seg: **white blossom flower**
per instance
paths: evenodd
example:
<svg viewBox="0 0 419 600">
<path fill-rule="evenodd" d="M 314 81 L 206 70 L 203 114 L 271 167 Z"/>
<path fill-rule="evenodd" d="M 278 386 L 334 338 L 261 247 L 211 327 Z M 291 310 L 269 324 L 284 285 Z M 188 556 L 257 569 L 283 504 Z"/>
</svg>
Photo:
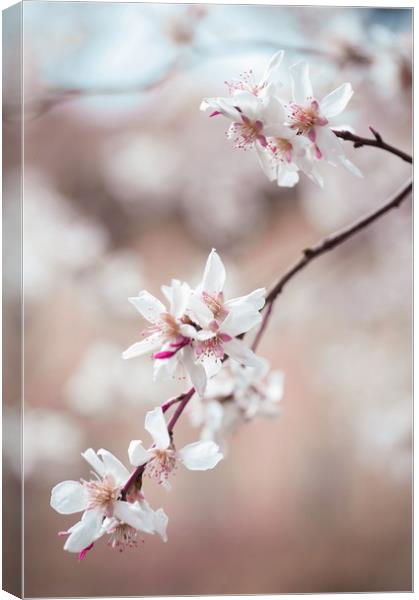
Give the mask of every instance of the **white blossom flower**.
<svg viewBox="0 0 419 600">
<path fill-rule="evenodd" d="M 280 50 L 271 58 L 260 81 L 256 83 L 252 69 L 241 74 L 240 78 L 231 80 L 225 82 L 229 90 L 231 97 L 242 92 L 246 92 L 256 97 L 263 98 L 268 94 L 272 94 L 272 88 L 276 89 L 281 86 L 278 78 L 280 69 L 284 54 L 284 51 Z"/>
<path fill-rule="evenodd" d="M 169 475 L 180 463 L 190 470 L 206 470 L 214 468 L 223 457 L 217 444 L 211 441 L 200 441 L 189 444 L 179 450 L 176 449 L 171 439 L 161 407 L 158 407 L 146 413 L 145 428 L 153 439 L 153 446 L 147 451 L 140 440 L 132 440 L 128 450 L 130 462 L 136 467 L 146 465 L 145 473 L 158 479 L 160 483 L 166 484 Z"/>
<path fill-rule="evenodd" d="M 247 150 L 254 149 L 258 152 L 268 144 L 265 132 L 265 126 L 277 123 L 279 102 L 275 96 L 271 95 L 266 95 L 261 99 L 246 92 L 240 92 L 231 97 L 222 98 L 206 98 L 201 102 L 200 110 L 205 111 L 209 108 L 212 109 L 211 116 L 223 115 L 232 122 L 227 132 L 227 137 L 233 140 L 235 148 Z"/>
<path fill-rule="evenodd" d="M 346 158 L 341 141 L 337 138 L 332 129 L 340 126 L 334 119 L 344 111 L 353 94 L 352 84 L 346 82 L 319 100 L 315 98 L 309 72 L 309 65 L 303 60 L 290 67 L 292 97 L 292 101 L 288 103 L 288 125 L 299 134 L 306 136 L 312 142 L 315 155 L 317 159 L 323 159 L 332 164 L 339 162 L 354 174 L 360 176 L 360 171 Z"/>
<path fill-rule="evenodd" d="M 260 288 L 244 296 L 225 301 L 223 292 L 226 276 L 225 268 L 217 252 L 214 248 L 208 257 L 202 280 L 196 289 L 190 296 L 188 313 L 192 320 L 198 324 L 200 329 L 196 334 L 195 340 L 193 345 L 196 356 L 204 366 L 206 371 L 209 376 L 213 375 L 220 367 L 222 359 L 227 355 L 243 364 L 257 366 L 260 360 L 244 342 L 235 337 L 241 334 L 245 333 L 261 322 L 262 318 L 260 312 L 264 305 L 266 292 L 265 288 Z"/>
<path fill-rule="evenodd" d="M 122 463 L 111 453 L 103 449 L 96 452 L 90 448 L 81 454 L 94 470 L 95 479 L 88 481 L 65 481 L 58 484 L 51 490 L 51 507 L 61 514 L 70 514 L 83 512 L 81 520 L 67 530 L 64 534 L 69 534 L 64 546 L 65 550 L 82 553 L 105 532 L 103 528 L 104 519 L 115 519 L 137 530 L 152 534 L 159 530 L 156 526 L 155 515 L 148 505 L 137 501 L 131 502 L 121 500 L 121 490 L 130 477 L 130 473 Z"/>
<path fill-rule="evenodd" d="M 278 404 L 283 397 L 283 374 L 280 370 L 269 371 L 269 365 L 267 361 L 262 361 L 258 369 L 241 366 L 233 362 L 226 364 L 216 377 L 210 380 L 208 388 L 204 398 L 195 399 L 190 412 L 192 421 L 195 426 L 201 427 L 201 440 L 215 440 L 222 444 L 222 437 L 227 431 L 232 431 L 240 424 L 256 417 L 277 417 L 280 413 L 280 408 Z"/>
<path fill-rule="evenodd" d="M 336 136 L 332 128 L 336 130 L 344 127 L 335 120 L 345 108 L 353 93 L 351 84 L 346 82 L 319 101 L 314 97 L 307 63 L 301 60 L 290 68 L 291 82 L 290 99 L 278 79 L 283 52 L 274 54 L 260 83 L 255 83 L 252 72 L 245 73 L 242 78 L 228 83 L 230 97 L 206 98 L 201 103 L 200 110 L 211 109 L 210 117 L 221 115 L 233 121 L 227 133 L 227 137 L 234 140 L 236 148 L 255 149 L 264 172 L 270 181 L 276 181 L 279 186 L 292 187 L 299 181 L 299 169 L 321 187 L 324 181 L 316 168 L 316 161 L 322 159 L 334 166 L 340 164 L 357 176 L 361 176 L 361 172 L 346 158 L 342 143 Z"/>
<path fill-rule="evenodd" d="M 146 354 L 150 352 L 155 360 L 164 362 L 166 368 L 171 365 L 170 374 L 175 377 L 179 370 L 187 374 L 198 391 L 203 392 L 206 382 L 205 373 L 201 365 L 194 363 L 192 349 L 190 348 L 191 340 L 195 337 L 196 331 L 185 314 L 190 295 L 190 289 L 187 283 L 182 283 L 178 280 L 172 280 L 172 286 L 163 286 L 162 290 L 170 304 L 168 310 L 162 302 L 146 291 L 139 292 L 138 297 L 128 298 L 146 320 L 152 324 L 143 332 L 143 340 L 132 345 L 121 355 L 126 359 Z M 156 378 L 161 371 L 160 364 L 154 371 Z M 171 358 L 175 358 L 170 363 L 166 362 Z"/>
<path fill-rule="evenodd" d="M 286 119 L 284 108 L 279 105 L 278 112 L 278 119 L 280 123 L 266 127 L 265 130 L 268 142 L 267 146 L 258 153 L 259 161 L 264 172 L 270 181 L 276 181 L 279 186 L 286 187 L 293 187 L 299 180 L 299 176 L 298 171 L 300 170 L 314 182 L 323 187 L 323 179 L 316 169 L 316 162 L 310 156 L 310 151 L 311 143 L 307 137 L 298 134 L 296 130 L 291 128 L 284 124 Z"/>
<path fill-rule="evenodd" d="M 127 548 L 136 548 L 138 545 L 139 530 L 133 527 L 127 523 L 115 517 L 110 518 L 106 517 L 103 522 L 100 535 L 109 535 L 108 545 L 121 552 Z M 156 533 L 159 534 L 163 541 L 167 542 L 167 535 L 166 531 L 168 522 L 168 517 L 162 508 L 153 511 L 148 503 L 142 496 L 140 498 L 136 504 L 149 516 L 151 526 Z"/>
</svg>

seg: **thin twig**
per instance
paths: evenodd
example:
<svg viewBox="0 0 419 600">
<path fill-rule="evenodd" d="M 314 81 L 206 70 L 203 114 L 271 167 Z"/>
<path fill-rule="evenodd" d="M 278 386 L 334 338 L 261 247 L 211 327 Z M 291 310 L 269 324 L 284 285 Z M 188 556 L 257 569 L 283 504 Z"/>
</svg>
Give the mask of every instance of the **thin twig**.
<svg viewBox="0 0 419 600">
<path fill-rule="evenodd" d="M 303 251 L 303 256 L 293 266 L 288 269 L 272 287 L 268 293 L 266 299 L 265 310 L 263 318 L 255 339 L 252 345 L 252 350 L 256 349 L 265 330 L 272 311 L 273 305 L 277 297 L 282 291 L 287 283 L 299 272 L 302 270 L 316 258 L 332 250 L 376 221 L 381 217 L 393 209 L 398 208 L 402 202 L 406 199 L 412 190 L 412 182 L 410 181 L 383 206 L 339 232 L 325 239 L 316 245 Z"/>
<path fill-rule="evenodd" d="M 341 131 L 333 130 L 336 136 L 341 139 L 352 142 L 355 148 L 359 148 L 363 146 L 372 146 L 389 152 L 399 157 L 406 162 L 412 164 L 412 156 L 384 142 L 382 137 L 376 130 L 369 126 L 369 128 L 374 137 L 370 138 L 361 137 L 348 131 Z"/>
<path fill-rule="evenodd" d="M 182 398 L 175 412 L 169 422 L 167 426 L 169 434 L 172 435 L 174 427 L 176 423 L 183 411 L 189 401 L 192 397 L 195 392 L 195 387 L 191 387 L 186 393 L 182 395 Z"/>
</svg>

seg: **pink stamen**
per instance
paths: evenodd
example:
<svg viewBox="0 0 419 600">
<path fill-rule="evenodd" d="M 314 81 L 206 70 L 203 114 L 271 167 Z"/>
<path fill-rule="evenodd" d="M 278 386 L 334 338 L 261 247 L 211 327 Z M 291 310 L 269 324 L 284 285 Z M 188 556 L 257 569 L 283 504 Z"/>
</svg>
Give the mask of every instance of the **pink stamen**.
<svg viewBox="0 0 419 600">
<path fill-rule="evenodd" d="M 322 153 L 318 145 L 316 145 L 314 146 L 315 150 L 315 154 L 316 158 L 320 160 L 322 157 Z"/>
<path fill-rule="evenodd" d="M 216 110 L 217 111 L 213 111 L 209 116 L 210 117 L 212 117 L 221 115 L 221 112 Z"/>
</svg>

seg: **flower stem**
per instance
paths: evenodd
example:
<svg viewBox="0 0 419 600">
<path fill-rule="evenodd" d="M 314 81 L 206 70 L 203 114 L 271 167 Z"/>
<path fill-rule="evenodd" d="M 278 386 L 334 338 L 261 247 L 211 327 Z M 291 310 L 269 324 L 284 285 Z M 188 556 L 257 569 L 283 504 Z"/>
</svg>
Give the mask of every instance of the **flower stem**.
<svg viewBox="0 0 419 600">
<path fill-rule="evenodd" d="M 406 162 L 412 164 L 413 161 L 412 156 L 384 142 L 382 136 L 374 129 L 370 126 L 370 130 L 374 137 L 370 138 L 361 137 L 348 131 L 342 131 L 332 130 L 338 138 L 348 141 L 353 142 L 354 147 L 357 148 L 364 146 L 370 146 L 382 149 L 397 156 Z"/>
<path fill-rule="evenodd" d="M 175 425 L 177 421 L 181 415 L 184 409 L 195 392 L 195 388 L 193 387 L 184 394 L 182 396 L 180 403 L 168 424 L 168 431 L 171 436 Z"/>
<path fill-rule="evenodd" d="M 385 204 L 365 217 L 339 232 L 325 239 L 318 244 L 310 248 L 305 249 L 301 258 L 282 275 L 267 294 L 264 315 L 260 326 L 252 346 L 255 351 L 265 330 L 272 312 L 274 302 L 285 286 L 298 272 L 302 270 L 316 258 L 332 250 L 362 230 L 366 228 L 391 210 L 399 207 L 402 202 L 407 198 L 412 190 L 412 181 L 404 185 L 400 191 Z"/>
</svg>

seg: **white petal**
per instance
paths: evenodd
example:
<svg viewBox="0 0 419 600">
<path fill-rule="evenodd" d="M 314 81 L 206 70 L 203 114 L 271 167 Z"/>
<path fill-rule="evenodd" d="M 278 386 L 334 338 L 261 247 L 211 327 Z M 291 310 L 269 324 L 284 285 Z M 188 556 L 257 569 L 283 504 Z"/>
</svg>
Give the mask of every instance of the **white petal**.
<svg viewBox="0 0 419 600">
<path fill-rule="evenodd" d="M 87 510 L 83 515 L 82 519 L 71 528 L 71 533 L 65 542 L 64 549 L 70 552 L 80 552 L 91 544 L 96 539 L 100 531 L 103 518 L 103 512 L 99 509 L 95 509 L 91 510 Z"/>
<path fill-rule="evenodd" d="M 333 163 L 340 156 L 345 156 L 344 148 L 342 143 L 332 131 L 327 127 L 316 127 L 316 143 L 319 147 L 325 160 Z"/>
<path fill-rule="evenodd" d="M 199 341 L 203 341 L 208 340 L 216 336 L 216 332 L 214 332 L 210 330 L 202 329 L 196 333 L 195 339 Z"/>
<path fill-rule="evenodd" d="M 117 501 L 114 506 L 114 515 L 121 521 L 129 525 L 135 529 L 143 531 L 150 534 L 154 533 L 153 515 L 142 509 L 136 502 L 135 504 L 122 501 Z"/>
<path fill-rule="evenodd" d="M 192 338 L 193 339 L 196 337 L 197 331 L 192 325 L 182 324 L 178 327 L 180 332 L 184 337 Z"/>
<path fill-rule="evenodd" d="M 350 161 L 345 157 L 341 156 L 339 159 L 341 163 L 349 172 L 358 177 L 362 178 L 363 176 L 362 172 Z"/>
<path fill-rule="evenodd" d="M 130 463 L 134 466 L 140 466 L 146 463 L 149 459 L 149 454 L 142 444 L 141 440 L 132 440 L 129 445 L 128 451 L 129 459 Z"/>
<path fill-rule="evenodd" d="M 123 352 L 122 357 L 124 359 L 128 359 L 143 355 L 153 351 L 157 349 L 161 346 L 161 335 L 157 332 L 147 337 L 141 341 L 133 344 L 128 349 Z"/>
<path fill-rule="evenodd" d="M 161 508 L 153 513 L 153 525 L 155 530 L 160 536 L 165 543 L 168 540 L 166 531 L 168 523 L 168 517 L 162 508 Z"/>
<path fill-rule="evenodd" d="M 313 91 L 309 74 L 309 65 L 304 61 L 300 61 L 290 67 L 290 71 L 292 83 L 292 94 L 294 102 L 299 104 L 303 104 L 307 102 L 307 100 L 313 98 Z"/>
<path fill-rule="evenodd" d="M 65 481 L 56 485 L 52 490 L 50 504 L 52 508 L 61 514 L 70 514 L 83 511 L 87 508 L 88 502 L 88 497 L 85 490 L 79 481 Z"/>
<path fill-rule="evenodd" d="M 218 254 L 213 248 L 208 257 L 204 272 L 203 278 L 200 287 L 201 290 L 211 294 L 216 294 L 222 291 L 224 286 L 226 275 L 225 268 Z"/>
<path fill-rule="evenodd" d="M 104 464 L 105 470 L 105 474 L 109 474 L 113 476 L 117 485 L 124 483 L 130 478 L 130 474 L 127 468 L 110 452 L 104 449 L 98 450 L 98 454 L 102 459 Z"/>
<path fill-rule="evenodd" d="M 231 310 L 223 322 L 221 328 L 223 333 L 226 333 L 233 338 L 248 331 L 261 322 L 262 317 L 259 312 L 245 306 L 239 306 L 232 310 Z"/>
<path fill-rule="evenodd" d="M 205 111 L 209 109 L 219 112 L 224 116 L 234 121 L 239 117 L 239 112 L 232 102 L 232 98 L 206 98 L 201 102 L 200 109 L 201 111 Z"/>
<path fill-rule="evenodd" d="M 219 446 L 212 441 L 199 441 L 194 443 L 186 445 L 185 447 L 178 452 L 178 454 L 185 467 L 191 470 L 205 470 L 214 468 L 216 464 L 224 457 L 220 451 Z"/>
<path fill-rule="evenodd" d="M 353 90 L 350 83 L 344 83 L 336 89 L 323 98 L 320 103 L 320 111 L 321 115 L 327 118 L 331 118 L 336 116 L 342 112 L 345 109 L 353 94 Z"/>
<path fill-rule="evenodd" d="M 172 301 L 172 288 L 171 286 L 163 285 L 161 286 L 161 290 L 163 294 L 166 298 L 169 303 L 173 302 Z"/>
<path fill-rule="evenodd" d="M 278 172 L 277 182 L 278 186 L 283 187 L 294 187 L 298 183 L 299 179 L 299 175 L 297 170 L 282 169 L 284 170 Z"/>
<path fill-rule="evenodd" d="M 188 373 L 192 383 L 195 389 L 200 396 L 204 394 L 206 387 L 207 380 L 206 373 L 204 367 L 200 364 L 195 363 L 194 358 L 194 353 L 192 347 L 188 346 L 182 350 L 182 358 L 185 368 Z"/>
<path fill-rule="evenodd" d="M 92 448 L 90 448 L 80 454 L 83 456 L 83 457 L 90 465 L 96 472 L 100 477 L 103 477 L 105 473 L 105 468 L 103 463 Z"/>
<path fill-rule="evenodd" d="M 190 289 L 187 283 L 182 283 L 178 280 L 172 280 L 172 293 L 171 308 L 170 310 L 171 314 L 178 318 L 183 316 L 187 307 L 190 293 Z"/>
<path fill-rule="evenodd" d="M 191 319 L 195 322 L 201 327 L 206 328 L 210 322 L 214 320 L 213 314 L 209 308 L 202 299 L 197 293 L 192 293 L 189 299 L 189 312 Z"/>
<path fill-rule="evenodd" d="M 145 429 L 149 432 L 153 439 L 155 444 L 158 449 L 166 449 L 170 444 L 170 439 L 166 423 L 161 407 L 157 407 L 151 411 L 147 412 L 145 420 Z"/>
<path fill-rule="evenodd" d="M 139 293 L 138 297 L 132 297 L 128 299 L 136 308 L 145 319 L 153 323 L 158 320 L 161 314 L 162 313 L 166 312 L 166 308 L 160 301 L 147 291 L 143 291 Z"/>
<path fill-rule="evenodd" d="M 260 145 L 261 144 L 256 144 L 255 147 L 257 156 L 259 160 L 260 165 L 264 173 L 269 180 L 269 181 L 273 181 L 276 179 L 277 167 L 276 163 L 273 159 L 271 153 Z"/>
<path fill-rule="evenodd" d="M 253 368 L 259 369 L 261 366 L 261 359 L 242 341 L 237 339 L 233 339 L 228 342 L 225 342 L 224 345 L 225 352 L 233 359 L 246 366 L 255 367 Z"/>
<path fill-rule="evenodd" d="M 257 311 L 261 310 L 265 304 L 266 288 L 259 288 L 247 295 L 235 298 L 230 300 L 225 303 L 225 307 L 229 310 L 234 310 L 238 306 L 245 306 L 253 309 Z"/>
<path fill-rule="evenodd" d="M 262 79 L 260 83 L 261 85 L 269 82 L 274 81 L 277 75 L 284 56 L 284 52 L 285 51 L 281 50 L 274 54 L 274 55 L 269 62 Z"/>
<path fill-rule="evenodd" d="M 284 372 L 277 370 L 271 372 L 267 380 L 267 390 L 268 398 L 272 401 L 279 401 L 283 397 L 284 389 Z"/>
</svg>

